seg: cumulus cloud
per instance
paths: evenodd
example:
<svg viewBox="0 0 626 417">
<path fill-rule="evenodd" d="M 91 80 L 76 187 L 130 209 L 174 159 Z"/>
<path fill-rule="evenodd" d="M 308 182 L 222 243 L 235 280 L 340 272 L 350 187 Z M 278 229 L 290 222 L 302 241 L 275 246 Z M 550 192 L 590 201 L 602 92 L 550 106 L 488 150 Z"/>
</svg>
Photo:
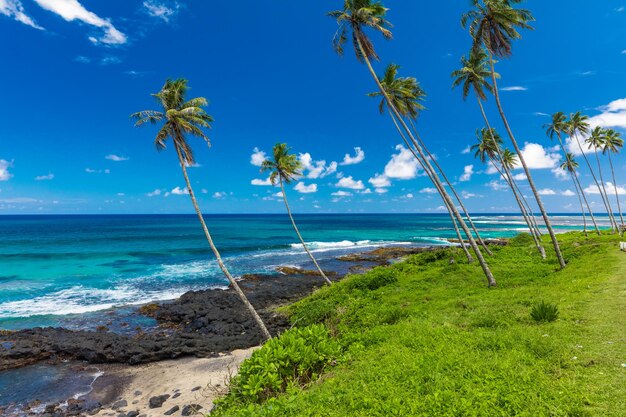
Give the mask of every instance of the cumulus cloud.
<svg viewBox="0 0 626 417">
<path fill-rule="evenodd" d="M 384 174 L 387 178 L 394 179 L 408 180 L 416 177 L 418 173 L 419 164 L 417 160 L 413 155 L 410 150 L 399 144 L 395 149 L 399 152 L 391 156 L 391 159 L 385 168 Z"/>
<path fill-rule="evenodd" d="M 147 13 L 151 16 L 162 20 L 167 23 L 169 23 L 171 19 L 175 17 L 181 7 L 179 3 L 175 1 L 171 2 L 160 1 L 154 0 L 143 1 L 143 5 Z"/>
<path fill-rule="evenodd" d="M 189 193 L 190 192 L 186 188 L 174 187 L 176 188 L 172 189 L 170 193 L 173 195 L 188 195 Z"/>
<path fill-rule="evenodd" d="M 561 193 L 562 196 L 571 197 L 576 195 L 576 193 L 568 189 L 562 192 Z"/>
<path fill-rule="evenodd" d="M 467 147 L 462 150 L 461 154 L 469 154 L 471 151 L 471 147 L 469 144 Z"/>
<path fill-rule="evenodd" d="M 374 177 L 369 179 L 368 182 L 373 186 L 376 188 L 383 188 L 391 186 L 391 183 L 388 177 L 384 176 L 386 175 L 375 174 L 375 176 Z"/>
<path fill-rule="evenodd" d="M 37 24 L 35 22 L 31 17 L 27 15 L 23 6 L 20 0 L 0 0 L 0 13 L 14 19 L 15 20 L 39 30 L 43 30 L 43 28 Z"/>
<path fill-rule="evenodd" d="M 110 154 L 106 156 L 105 155 L 105 159 L 110 160 L 115 162 L 119 162 L 128 161 L 129 159 L 128 157 L 120 156 L 114 154 Z"/>
<path fill-rule="evenodd" d="M 10 169 L 13 165 L 12 160 L 11 162 L 3 159 L 0 159 L 0 181 L 7 181 L 13 176 L 9 171 L 9 167 Z"/>
<path fill-rule="evenodd" d="M 258 186 L 271 186 L 272 184 L 270 179 L 269 177 L 266 179 L 254 179 L 251 181 L 251 185 Z"/>
<path fill-rule="evenodd" d="M 215 192 L 212 196 L 213 198 L 218 199 L 224 199 L 227 195 L 227 193 L 225 192 Z"/>
<path fill-rule="evenodd" d="M 267 158 L 267 156 L 265 152 L 260 150 L 256 147 L 255 147 L 251 156 L 250 163 L 255 166 L 261 167 L 263 163 Z"/>
<path fill-rule="evenodd" d="M 384 188 L 376 188 L 375 191 L 377 194 L 384 194 L 388 192 L 388 190 Z"/>
<path fill-rule="evenodd" d="M 335 192 L 331 194 L 332 196 L 337 197 L 348 197 L 354 195 L 350 192 L 348 192 L 346 191 L 341 190 L 336 192 Z"/>
<path fill-rule="evenodd" d="M 588 122 L 590 126 L 590 131 L 596 127 L 610 128 L 626 130 L 626 98 L 615 100 L 606 105 L 600 107 L 599 109 L 601 113 L 595 116 L 589 118 Z M 566 139 L 567 147 L 568 151 L 578 156 L 582 154 L 580 147 L 576 140 L 570 137 Z M 587 146 L 583 143 L 588 137 L 579 135 L 576 137 L 586 152 Z"/>
<path fill-rule="evenodd" d="M 337 172 L 338 163 L 334 161 L 327 165 L 327 163 L 325 160 L 315 161 L 309 153 L 305 153 L 303 154 L 299 154 L 298 158 L 301 163 L 306 177 L 310 179 L 314 179 L 323 178 L 333 174 Z"/>
<path fill-rule="evenodd" d="M 487 184 L 488 187 L 495 191 L 500 191 L 508 189 L 508 185 L 506 183 L 499 181 L 493 180 Z"/>
<path fill-rule="evenodd" d="M 424 194 L 438 194 L 438 192 L 436 188 L 427 187 L 420 190 L 419 193 Z"/>
<path fill-rule="evenodd" d="M 469 165 L 464 167 L 464 172 L 460 178 L 459 180 L 462 182 L 466 182 L 471 180 L 472 176 L 474 173 L 474 165 Z"/>
<path fill-rule="evenodd" d="M 294 188 L 294 190 L 298 191 L 299 193 L 306 194 L 315 193 L 319 190 L 317 184 L 311 184 L 307 186 L 303 182 L 299 182 Z"/>
<path fill-rule="evenodd" d="M 76 0 L 34 0 L 39 6 L 58 15 L 68 22 L 77 20 L 89 25 L 96 27 L 104 31 L 103 35 L 96 37 L 88 37 L 93 44 L 118 45 L 124 44 L 128 41 L 127 36 L 114 27 L 110 20 L 100 17 L 94 13 L 89 11 L 81 4 Z"/>
<path fill-rule="evenodd" d="M 348 177 L 341 178 L 337 183 L 335 187 L 344 188 L 355 190 L 363 190 L 366 188 L 361 180 L 358 181 L 354 180 L 352 176 Z"/>
<path fill-rule="evenodd" d="M 35 180 L 40 181 L 49 180 L 53 180 L 55 177 L 55 175 L 51 173 L 47 174 L 49 175 L 45 175 L 37 176 L 36 175 Z"/>
<path fill-rule="evenodd" d="M 556 195 L 557 194 L 554 190 L 546 188 L 547 189 L 542 189 L 538 190 L 538 194 L 544 196 Z"/>
<path fill-rule="evenodd" d="M 552 169 L 557 168 L 562 158 L 559 153 L 552 152 L 541 145 L 534 143 L 526 143 L 521 152 L 529 169 Z M 517 164 L 516 169 L 522 168 L 521 164 Z"/>
<path fill-rule="evenodd" d="M 356 147 L 354 148 L 355 154 L 356 155 L 352 156 L 350 154 L 346 154 L 344 157 L 343 161 L 340 165 L 344 166 L 351 165 L 355 165 L 360 163 L 364 161 L 365 157 L 365 152 L 360 147 Z"/>
<path fill-rule="evenodd" d="M 462 192 L 462 197 L 465 199 L 469 199 L 477 197 L 477 195 L 469 192 L 463 191 Z"/>
<path fill-rule="evenodd" d="M 619 186 L 615 187 L 611 182 L 606 182 L 604 188 L 605 186 L 606 191 L 609 196 L 615 195 L 616 189 L 619 195 L 626 195 L 626 188 Z M 584 189 L 584 192 L 588 194 L 599 195 L 600 191 L 597 185 L 592 184 Z"/>
<path fill-rule="evenodd" d="M 155 190 L 146 194 L 148 197 L 152 197 L 161 195 L 162 194 L 162 190 L 160 189 L 155 189 Z"/>
</svg>

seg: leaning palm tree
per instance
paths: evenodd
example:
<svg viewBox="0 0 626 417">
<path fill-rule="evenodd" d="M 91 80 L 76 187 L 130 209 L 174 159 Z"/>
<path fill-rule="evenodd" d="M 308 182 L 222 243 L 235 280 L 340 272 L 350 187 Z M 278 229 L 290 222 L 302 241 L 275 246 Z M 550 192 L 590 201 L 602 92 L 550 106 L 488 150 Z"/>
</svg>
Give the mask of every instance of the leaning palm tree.
<svg viewBox="0 0 626 417">
<path fill-rule="evenodd" d="M 596 126 L 590 133 L 589 137 L 584 141 L 590 151 L 593 147 L 598 169 L 598 171 L 600 178 L 601 189 L 599 190 L 606 202 L 608 209 L 609 216 L 613 218 L 617 229 L 617 225 L 615 220 L 613 211 L 608 194 L 606 190 L 605 181 L 603 175 L 598 149 L 602 149 L 606 141 L 605 130 L 599 126 Z"/>
<path fill-rule="evenodd" d="M 205 98 L 199 97 L 186 101 L 186 93 L 188 88 L 186 79 L 168 79 L 160 91 L 153 95 L 162 107 L 162 111 L 148 110 L 133 113 L 130 117 L 137 120 L 135 126 L 139 127 L 147 123 L 155 124 L 163 122 L 162 126 L 156 135 L 155 144 L 158 150 L 165 150 L 167 138 L 172 140 L 191 200 L 199 219 L 206 238 L 216 258 L 218 265 L 258 325 L 266 339 L 270 339 L 271 335 L 260 317 L 226 267 L 207 227 L 196 199 L 186 168 L 194 164 L 195 160 L 192 149 L 186 139 L 187 135 L 197 136 L 202 139 L 210 146 L 209 138 L 205 134 L 202 129 L 209 128 L 213 118 L 202 109 L 209 103 Z"/>
<path fill-rule="evenodd" d="M 403 117 L 396 108 L 391 98 L 381 84 L 372 65 L 371 60 L 379 60 L 373 44 L 365 31 L 366 27 L 381 34 L 387 39 L 392 39 L 392 33 L 388 28 L 392 26 L 386 19 L 387 10 L 380 2 L 369 0 L 345 0 L 343 9 L 330 12 L 328 15 L 336 19 L 339 27 L 334 37 L 333 42 L 336 52 L 342 55 L 350 34 L 357 59 L 366 65 L 379 90 L 383 95 L 391 111 L 408 137 L 413 141 L 415 138 Z M 461 226 L 480 264 L 487 279 L 489 286 L 497 286 L 496 282 L 473 236 L 425 154 L 419 145 L 416 150 L 448 207 L 452 209 L 454 216 Z"/>
<path fill-rule="evenodd" d="M 514 8 L 511 3 L 519 3 L 523 0 L 472 0 L 474 9 L 463 15 L 461 22 L 464 27 L 468 28 L 473 40 L 473 47 L 474 51 L 484 48 L 488 54 L 492 83 L 492 89 L 499 113 L 525 173 L 551 239 L 560 267 L 565 268 L 566 264 L 549 217 L 546 211 L 527 164 L 505 114 L 500 98 L 495 67 L 495 58 L 509 58 L 512 53 L 512 41 L 522 38 L 519 29 L 532 29 L 529 23 L 535 20 L 529 10 Z"/>
<path fill-rule="evenodd" d="M 602 189 L 595 173 L 586 153 L 583 148 L 579 136 L 585 136 L 589 134 L 590 128 L 588 121 L 588 116 L 584 115 L 580 112 L 577 112 L 569 116 L 571 117 L 567 126 L 567 133 L 576 143 L 582 155 L 591 174 L 595 184 L 602 198 L 602 200 L 608 215 L 612 230 L 615 231 L 618 225 L 613 220 L 612 214 L 602 192 Z"/>
<path fill-rule="evenodd" d="M 581 207 L 583 219 L 584 232 L 587 237 L 587 225 L 583 203 L 581 196 L 584 196 L 584 191 L 581 189 L 579 189 L 579 184 L 576 180 L 577 175 L 576 171 L 579 167 L 578 163 L 574 160 L 574 155 L 570 153 L 566 153 L 566 157 L 565 162 L 561 164 L 561 169 L 562 169 L 569 173 L 573 180 L 578 197 Z M 597 234 L 600 235 L 600 232 L 594 220 L 594 225 L 596 229 Z"/>
<path fill-rule="evenodd" d="M 408 148 L 418 160 L 430 179 L 430 174 L 413 146 L 421 146 L 430 160 L 435 166 L 454 195 L 466 218 L 481 245 L 489 255 L 493 255 L 478 231 L 458 193 L 435 158 L 427 149 L 420 137 L 414 123 L 424 107 L 421 103 L 427 95 L 414 77 L 397 77 L 399 65 L 390 64 L 386 69 L 383 76 L 379 77 L 379 81 L 401 115 L 409 120 L 418 142 L 411 144 L 403 132 L 393 114 L 386 104 L 386 100 L 380 91 L 367 94 L 371 97 L 382 97 L 379 106 L 379 110 L 382 115 L 387 111 L 392 119 L 398 132 Z M 449 213 L 457 236 L 469 262 L 474 261 L 466 248 L 452 210 L 443 199 Z"/>
<path fill-rule="evenodd" d="M 603 153 L 608 155 L 611 169 L 614 187 L 615 195 L 617 201 L 621 224 L 620 231 L 623 231 L 624 226 L 624 222 L 616 179 L 615 176 L 615 172 L 612 160 L 612 153 L 617 155 L 624 145 L 624 142 L 619 133 L 612 129 L 608 129 L 605 133 L 605 141 L 603 149 Z"/>
<path fill-rule="evenodd" d="M 285 143 L 279 143 L 274 146 L 273 151 L 273 159 L 267 159 L 262 163 L 261 172 L 271 171 L 270 182 L 274 185 L 280 184 L 284 201 L 286 206 L 287 212 L 297 235 L 304 249 L 318 270 L 321 275 L 328 285 L 332 285 L 331 281 L 326 275 L 319 265 L 317 261 L 306 245 L 295 222 L 288 202 L 284 184 L 289 184 L 302 174 L 302 165 L 295 155 L 289 153 L 289 149 Z"/>
<path fill-rule="evenodd" d="M 562 165 L 562 168 L 570 173 L 574 182 L 577 193 L 580 191 L 579 198 L 583 198 L 584 201 L 597 233 L 600 236 L 600 232 L 595 217 L 576 172 L 579 164 L 573 160 L 573 155 L 567 152 L 563 139 L 563 134 L 567 134 L 569 131 L 569 123 L 566 115 L 562 112 L 553 113 L 551 123 L 544 124 L 544 127 L 548 136 L 552 139 L 556 136 L 565 159 L 564 165 Z M 586 229 L 586 222 L 584 208 L 583 209 L 583 217 Z M 573 167 L 575 169 L 569 169 Z"/>
</svg>

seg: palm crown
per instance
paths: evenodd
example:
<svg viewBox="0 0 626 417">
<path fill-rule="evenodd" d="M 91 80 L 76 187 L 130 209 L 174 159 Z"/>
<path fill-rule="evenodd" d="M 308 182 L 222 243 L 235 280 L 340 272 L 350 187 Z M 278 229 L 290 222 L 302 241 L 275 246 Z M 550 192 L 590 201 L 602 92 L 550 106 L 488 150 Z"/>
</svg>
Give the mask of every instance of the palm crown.
<svg viewBox="0 0 626 417">
<path fill-rule="evenodd" d="M 567 126 L 567 133 L 572 136 L 578 133 L 584 135 L 588 133 L 589 129 L 588 116 L 584 115 L 580 112 L 576 112 L 570 116 L 570 120 Z"/>
<path fill-rule="evenodd" d="M 488 64 L 488 58 L 483 48 L 478 49 L 473 49 L 467 57 L 465 56 L 461 58 L 461 68 L 452 72 L 453 82 L 453 87 L 457 87 L 462 84 L 463 98 L 466 99 L 469 95 L 472 89 L 477 97 L 482 100 L 486 100 L 486 92 L 493 93 L 493 86 L 487 80 L 492 75 Z M 499 79 L 499 73 L 494 75 Z"/>
<path fill-rule="evenodd" d="M 282 180 L 287 183 L 290 183 L 302 174 L 302 165 L 295 155 L 289 153 L 290 150 L 285 143 L 279 143 L 274 146 L 273 151 L 273 159 L 267 159 L 262 163 L 261 172 L 271 171 L 270 178 L 271 183 L 275 185 Z"/>
<path fill-rule="evenodd" d="M 474 49 L 479 49 L 482 45 L 493 55 L 499 57 L 509 57 L 512 52 L 512 41 L 522 38 L 517 29 L 532 29 L 529 23 L 535 20 L 530 11 L 525 9 L 516 9 L 511 5 L 520 3 L 524 0 L 472 0 L 473 9 L 462 16 L 461 23 L 463 27 L 468 28 L 474 41 Z"/>
<path fill-rule="evenodd" d="M 214 119 L 201 108 L 208 105 L 207 99 L 200 97 L 185 102 L 185 98 L 188 88 L 186 79 L 178 79 L 174 80 L 168 79 L 160 91 L 153 95 L 162 106 L 162 111 L 148 110 L 142 111 L 132 114 L 130 118 L 137 119 L 135 126 L 139 127 L 147 123 L 155 124 L 162 121 L 166 121 L 155 137 L 155 144 L 158 150 L 164 149 L 166 140 L 170 138 L 174 141 L 175 147 L 182 153 L 182 157 L 185 163 L 190 165 L 195 163 L 193 152 L 185 138 L 185 133 L 202 138 L 210 147 L 210 141 L 201 128 L 209 128 Z"/>
<path fill-rule="evenodd" d="M 501 154 L 502 159 L 501 164 L 509 170 L 510 170 L 514 169 L 518 164 L 519 162 L 518 155 L 514 152 L 508 149 L 504 149 Z"/>
<path fill-rule="evenodd" d="M 470 150 L 474 151 L 474 156 L 479 159 L 482 163 L 486 163 L 489 160 L 496 160 L 498 156 L 498 148 L 503 144 L 503 140 L 495 129 L 482 128 L 482 129 L 476 131 L 477 143 L 471 146 Z"/>
<path fill-rule="evenodd" d="M 566 156 L 566 161 L 561 164 L 561 168 L 571 173 L 571 174 L 575 174 L 576 170 L 579 166 L 577 162 L 576 162 L 573 154 L 571 153 L 567 153 Z"/>
<path fill-rule="evenodd" d="M 344 46 L 348 39 L 348 35 L 351 30 L 352 40 L 356 55 L 359 61 L 363 62 L 365 58 L 379 60 L 379 58 L 371 41 L 363 30 L 368 27 L 380 33 L 387 39 L 392 39 L 392 32 L 388 29 L 393 26 L 385 19 L 388 9 L 383 6 L 381 2 L 369 0 L 345 0 L 343 10 L 336 10 L 328 13 L 327 15 L 336 19 L 339 27 L 333 39 L 333 44 L 335 49 L 338 54 L 342 55 L 344 51 Z"/>
<path fill-rule="evenodd" d="M 564 132 L 567 132 L 568 127 L 567 116 L 562 112 L 558 112 L 552 115 L 552 122 L 544 125 L 547 135 L 552 139 L 555 135 L 559 135 Z"/>
<path fill-rule="evenodd" d="M 412 119 L 416 119 L 419 113 L 424 107 L 421 103 L 425 98 L 426 94 L 416 79 L 412 77 L 397 77 L 397 73 L 400 66 L 395 64 L 390 64 L 386 69 L 384 74 L 379 80 L 390 101 L 399 113 L 403 116 L 407 116 Z M 381 114 L 384 112 L 387 105 L 387 101 L 382 92 L 378 91 L 367 95 L 371 97 L 382 97 L 379 107 Z"/>
<path fill-rule="evenodd" d="M 588 146 L 588 149 L 594 148 L 599 149 L 603 148 L 606 140 L 605 132 L 599 125 L 592 130 L 590 135 L 585 142 Z"/>
<path fill-rule="evenodd" d="M 603 148 L 603 153 L 605 154 L 609 152 L 616 154 L 620 152 L 619 151 L 624 145 L 624 141 L 619 133 L 612 129 L 605 130 L 605 140 Z"/>
</svg>

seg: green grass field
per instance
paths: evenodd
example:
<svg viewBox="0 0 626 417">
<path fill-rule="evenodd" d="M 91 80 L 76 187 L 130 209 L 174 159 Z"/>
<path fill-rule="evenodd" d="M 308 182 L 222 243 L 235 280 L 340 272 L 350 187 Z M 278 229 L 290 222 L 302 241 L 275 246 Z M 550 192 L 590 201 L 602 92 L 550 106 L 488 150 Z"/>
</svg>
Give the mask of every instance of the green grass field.
<svg viewBox="0 0 626 417">
<path fill-rule="evenodd" d="M 336 361 L 327 366 L 322 376 L 300 388 L 291 384 L 283 395 L 261 402 L 228 401 L 213 414 L 220 416 L 586 416 L 626 416 L 626 255 L 618 250 L 619 236 L 587 237 L 580 233 L 559 235 L 568 264 L 565 270 L 557 271 L 556 259 L 541 260 L 529 240 L 523 235 L 513 240 L 509 246 L 498 248 L 488 260 L 499 284 L 498 288 L 488 289 L 478 264 L 467 265 L 460 251 L 447 250 L 417 255 L 388 268 L 380 268 L 364 275 L 351 277 L 285 309 L 297 327 L 323 322 L 344 351 Z M 554 322 L 538 323 L 530 317 L 532 307 L 542 301 L 558 305 L 560 317 Z M 452 255 L 457 262 L 449 264 Z M 546 252 L 551 247 L 546 239 Z"/>
</svg>

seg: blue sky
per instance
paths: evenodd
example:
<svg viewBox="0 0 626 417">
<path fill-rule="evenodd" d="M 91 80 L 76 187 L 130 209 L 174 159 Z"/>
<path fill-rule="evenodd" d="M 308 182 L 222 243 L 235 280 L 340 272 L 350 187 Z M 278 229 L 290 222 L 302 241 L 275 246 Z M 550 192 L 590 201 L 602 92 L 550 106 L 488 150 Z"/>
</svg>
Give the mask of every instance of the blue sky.
<svg viewBox="0 0 626 417">
<path fill-rule="evenodd" d="M 277 142 L 287 142 L 308 167 L 302 180 L 287 189 L 295 212 L 437 212 L 442 204 L 400 143 L 389 120 L 377 114 L 377 102 L 365 95 L 375 88 L 365 68 L 356 62 L 351 50 L 341 59 L 330 47 L 336 24 L 324 13 L 341 6 L 342 1 L 190 1 L 0 0 L 0 78 L 4 81 L 0 103 L 0 214 L 36 213 L 192 213 L 177 160 L 171 148 L 159 153 L 153 147 L 154 128 L 134 129 L 128 117 L 132 112 L 157 107 L 149 93 L 157 92 L 167 77 L 189 78 L 191 96 L 205 96 L 211 101 L 208 111 L 214 118 L 211 150 L 193 137 L 199 166 L 189 170 L 203 210 L 208 213 L 284 212 L 275 188 L 263 185 L 265 178 L 254 164 Z M 526 144 L 525 152 L 550 212 L 577 212 L 579 205 L 571 181 L 556 170 L 560 156 L 541 128 L 550 112 L 585 110 L 596 124 L 626 130 L 626 2 L 622 0 L 585 1 L 579 0 L 527 1 L 536 17 L 535 29 L 514 45 L 513 59 L 499 64 L 503 103 L 519 141 Z M 466 203 L 472 212 L 515 212 L 511 197 L 494 174 L 465 152 L 482 120 L 473 99 L 464 104 L 458 91 L 452 91 L 450 75 L 471 43 L 458 21 L 470 2 L 456 1 L 441 7 L 440 2 L 388 0 L 389 19 L 394 25 L 395 40 L 388 42 L 373 36 L 382 60 L 376 67 L 379 72 L 390 62 L 402 65 L 401 75 L 416 76 L 428 94 L 427 109 L 420 118 L 419 129 L 430 148 L 466 198 Z M 626 195 L 626 158 L 619 156 L 616 165 L 618 189 Z M 487 105 L 493 124 L 501 127 L 491 100 Z M 584 171 L 581 177 L 584 187 L 591 187 L 591 177 Z M 602 211 L 600 197 L 594 196 L 596 211 Z"/>
</svg>

